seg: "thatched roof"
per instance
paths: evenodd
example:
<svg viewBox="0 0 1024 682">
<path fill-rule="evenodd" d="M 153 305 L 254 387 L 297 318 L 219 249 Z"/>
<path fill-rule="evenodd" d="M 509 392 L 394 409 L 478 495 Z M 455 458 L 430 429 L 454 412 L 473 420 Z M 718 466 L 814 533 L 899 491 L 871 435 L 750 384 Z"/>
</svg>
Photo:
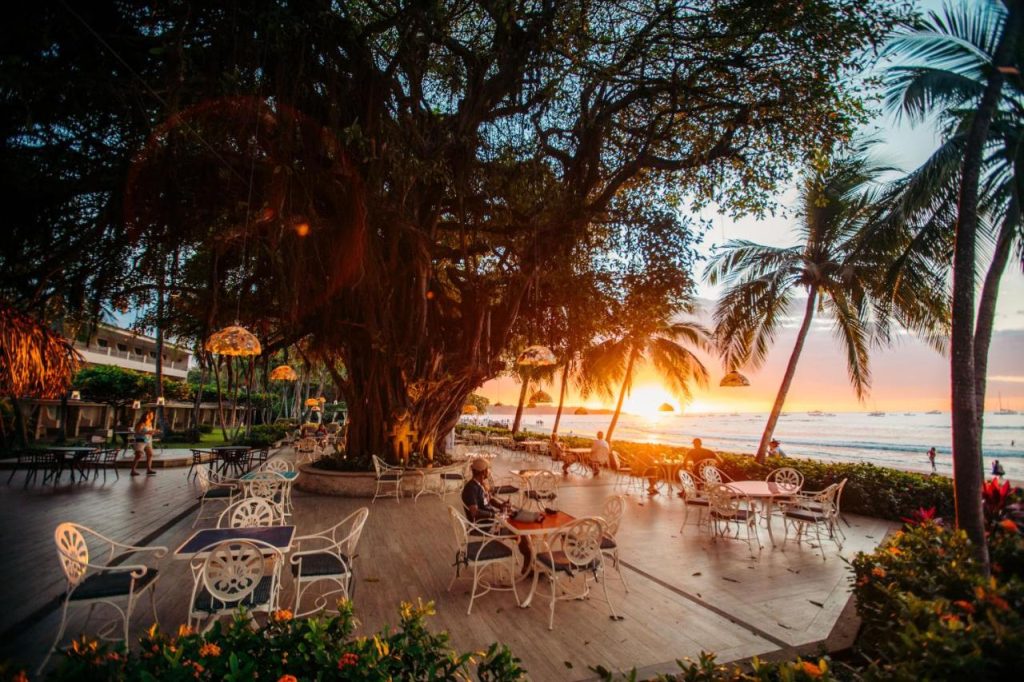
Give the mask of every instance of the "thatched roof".
<svg viewBox="0 0 1024 682">
<path fill-rule="evenodd" d="M 0 302 L 0 395 L 19 397 L 57 398 L 69 390 L 71 381 L 81 362 L 81 357 L 73 347 L 72 342 L 35 319 Z"/>
</svg>

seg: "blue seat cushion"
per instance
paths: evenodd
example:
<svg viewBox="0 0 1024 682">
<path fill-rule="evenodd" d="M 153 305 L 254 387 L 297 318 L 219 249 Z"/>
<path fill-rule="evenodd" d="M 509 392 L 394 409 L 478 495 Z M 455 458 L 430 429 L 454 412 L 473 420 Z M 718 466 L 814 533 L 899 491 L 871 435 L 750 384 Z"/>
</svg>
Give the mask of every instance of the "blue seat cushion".
<svg viewBox="0 0 1024 682">
<path fill-rule="evenodd" d="M 569 561 L 564 552 L 560 551 L 539 553 L 536 557 L 536 561 L 549 570 L 570 573 L 587 570 L 596 570 L 597 564 L 597 558 L 586 565 L 575 565 Z"/>
<path fill-rule="evenodd" d="M 108 598 L 118 596 L 128 595 L 131 589 L 132 578 L 129 572 L 98 573 L 89 576 L 70 594 L 70 601 Z M 145 575 L 135 581 L 135 592 L 137 593 L 155 580 L 158 574 L 157 569 L 150 568 Z"/>
<path fill-rule="evenodd" d="M 341 554 L 340 556 L 329 552 L 317 552 L 319 553 L 299 556 L 299 563 L 291 563 L 291 569 L 294 576 L 319 576 L 342 575 L 350 572 L 351 563 L 348 556 Z"/>
<path fill-rule="evenodd" d="M 467 558 L 469 562 L 480 561 L 490 561 L 508 558 L 512 556 L 512 548 L 502 542 L 493 541 L 489 542 L 477 542 L 469 542 L 467 545 Z"/>
<path fill-rule="evenodd" d="M 226 605 L 218 600 L 215 600 L 205 587 L 201 588 L 193 605 L 193 610 L 212 613 L 222 609 L 243 606 L 247 608 L 268 604 L 270 600 L 272 580 L 271 576 L 265 576 L 260 580 L 255 589 L 240 601 L 230 603 Z"/>
</svg>

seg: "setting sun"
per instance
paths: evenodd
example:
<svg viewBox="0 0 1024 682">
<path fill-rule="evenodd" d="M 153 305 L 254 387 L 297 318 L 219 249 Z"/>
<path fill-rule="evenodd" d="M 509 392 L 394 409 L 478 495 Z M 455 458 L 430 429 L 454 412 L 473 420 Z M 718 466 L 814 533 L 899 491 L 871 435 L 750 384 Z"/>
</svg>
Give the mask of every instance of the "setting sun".
<svg viewBox="0 0 1024 682">
<path fill-rule="evenodd" d="M 663 404 L 667 403 L 673 407 L 675 412 L 680 411 L 680 404 L 678 399 L 662 387 L 654 385 L 635 386 L 624 402 L 623 411 L 631 414 L 648 417 L 654 417 L 666 414 L 670 414 L 674 412 L 664 412 L 659 409 Z"/>
</svg>

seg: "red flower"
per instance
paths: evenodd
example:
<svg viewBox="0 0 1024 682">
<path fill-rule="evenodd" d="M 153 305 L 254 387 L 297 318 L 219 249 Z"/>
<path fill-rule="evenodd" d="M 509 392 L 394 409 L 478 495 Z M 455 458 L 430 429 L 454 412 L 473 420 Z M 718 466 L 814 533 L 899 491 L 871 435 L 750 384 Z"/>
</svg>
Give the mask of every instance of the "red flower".
<svg viewBox="0 0 1024 682">
<path fill-rule="evenodd" d="M 358 655 L 351 652 L 349 652 L 342 655 L 338 662 L 337 667 L 340 670 L 346 667 L 356 665 L 358 662 Z"/>
</svg>

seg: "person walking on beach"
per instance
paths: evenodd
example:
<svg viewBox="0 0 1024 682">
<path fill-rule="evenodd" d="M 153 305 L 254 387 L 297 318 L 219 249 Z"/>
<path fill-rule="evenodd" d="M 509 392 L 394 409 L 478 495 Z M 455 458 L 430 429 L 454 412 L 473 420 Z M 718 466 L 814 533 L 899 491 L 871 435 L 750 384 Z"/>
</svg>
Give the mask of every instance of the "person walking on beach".
<svg viewBox="0 0 1024 682">
<path fill-rule="evenodd" d="M 991 472 L 993 476 L 997 477 L 1001 477 L 1005 476 L 1005 471 L 998 459 L 993 461 Z"/>
<path fill-rule="evenodd" d="M 932 473 L 934 473 L 937 471 L 936 466 L 936 459 L 937 453 L 935 447 L 931 447 L 928 453 L 928 458 L 931 465 Z"/>
<path fill-rule="evenodd" d="M 155 415 L 153 411 L 148 411 L 136 424 L 134 430 L 134 459 L 129 475 L 138 476 L 137 467 L 142 456 L 146 453 L 146 475 L 153 475 L 157 472 L 152 468 L 152 462 L 154 455 L 152 444 L 153 433 L 155 432 L 154 421 Z"/>
</svg>

